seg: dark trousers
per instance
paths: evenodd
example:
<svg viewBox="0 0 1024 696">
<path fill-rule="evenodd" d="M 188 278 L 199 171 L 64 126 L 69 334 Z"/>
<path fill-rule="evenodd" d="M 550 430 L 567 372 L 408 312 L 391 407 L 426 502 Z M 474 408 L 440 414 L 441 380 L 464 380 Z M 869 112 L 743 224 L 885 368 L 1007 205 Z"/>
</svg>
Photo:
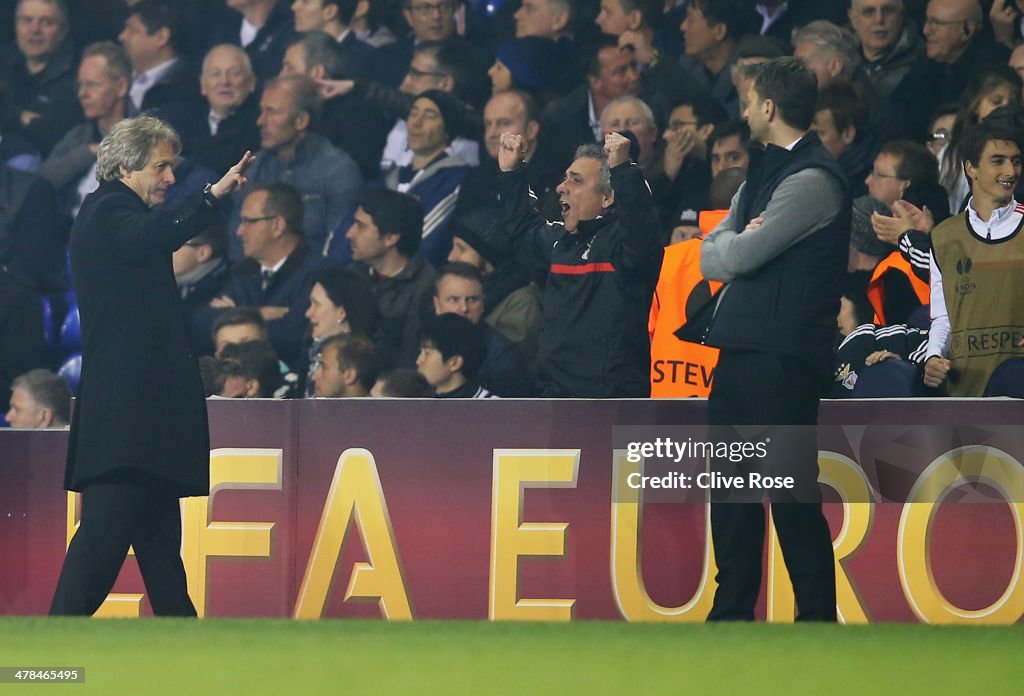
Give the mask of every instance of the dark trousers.
<svg viewBox="0 0 1024 696">
<path fill-rule="evenodd" d="M 772 440 L 767 474 L 792 475 L 798 484 L 795 490 L 769 493 L 782 553 L 795 591 L 798 621 L 836 621 L 835 570 L 830 530 L 821 510 L 820 492 L 817 486 L 817 444 L 812 427 L 769 429 Z M 726 426 L 765 425 L 790 426 L 816 426 L 821 382 L 817 372 L 803 360 L 771 353 L 722 349 L 709 399 L 709 420 L 714 434 Z M 712 493 L 711 512 L 712 538 L 719 572 L 716 578 L 718 587 L 708 621 L 752 620 L 760 588 L 766 517 L 760 493 L 747 490 L 737 497 Z M 743 469 L 743 465 L 725 463 L 724 468 Z"/>
<path fill-rule="evenodd" d="M 82 515 L 79 529 L 71 541 L 59 579 L 50 611 L 51 615 L 93 615 L 106 598 L 114 584 L 129 550 L 133 546 L 149 599 L 155 614 L 166 616 L 196 616 L 196 611 L 187 591 L 185 571 L 180 555 L 181 527 L 179 499 L 155 481 L 133 476 L 126 476 L 93 483 L 87 486 L 82 495 Z"/>
</svg>

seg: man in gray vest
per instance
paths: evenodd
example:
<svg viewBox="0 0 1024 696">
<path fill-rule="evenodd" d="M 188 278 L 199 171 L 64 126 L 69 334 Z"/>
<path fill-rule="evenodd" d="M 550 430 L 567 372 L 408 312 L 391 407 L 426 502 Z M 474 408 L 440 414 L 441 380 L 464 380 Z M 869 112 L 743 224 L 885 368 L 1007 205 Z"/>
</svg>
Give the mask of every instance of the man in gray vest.
<svg viewBox="0 0 1024 696">
<path fill-rule="evenodd" d="M 753 137 L 767 145 L 763 156 L 753 164 L 724 221 L 704 239 L 700 269 L 707 279 L 728 283 L 719 293 L 706 333 L 706 342 L 721 349 L 708 405 L 713 434 L 716 426 L 816 426 L 819 400 L 829 371 L 840 292 L 839 282 L 846 267 L 850 208 L 841 171 L 810 129 L 816 102 L 816 77 L 799 59 L 786 57 L 765 63 L 749 89 L 746 113 Z M 792 474 L 794 487 L 771 491 L 772 515 L 796 597 L 798 620 L 836 621 L 834 560 L 830 532 L 821 510 L 815 437 L 803 428 L 777 427 L 770 431 L 769 459 L 724 464 L 737 473 Z M 712 536 L 719 570 L 718 587 L 709 620 L 752 620 L 760 588 L 765 515 L 761 500 L 765 491 L 751 486 L 754 477 L 746 476 L 748 488 L 729 498 L 712 490 Z"/>
</svg>

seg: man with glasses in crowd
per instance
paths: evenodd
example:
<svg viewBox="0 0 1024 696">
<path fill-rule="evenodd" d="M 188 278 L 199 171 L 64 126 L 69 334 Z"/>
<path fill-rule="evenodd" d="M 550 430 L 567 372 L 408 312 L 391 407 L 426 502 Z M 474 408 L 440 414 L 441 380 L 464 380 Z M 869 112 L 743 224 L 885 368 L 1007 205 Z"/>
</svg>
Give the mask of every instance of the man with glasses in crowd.
<svg viewBox="0 0 1024 696">
<path fill-rule="evenodd" d="M 297 360 L 306 324 L 305 316 L 313 274 L 327 267 L 329 263 L 309 245 L 304 235 L 304 207 L 300 191 L 285 183 L 275 181 L 259 184 L 249 189 L 242 204 L 236 233 L 242 242 L 245 259 L 232 269 L 224 295 L 211 301 L 213 308 L 258 307 L 263 318 L 267 323 L 269 339 L 282 360 L 291 366 Z"/>
<path fill-rule="evenodd" d="M 402 82 L 409 68 L 416 45 L 426 41 L 440 41 L 456 36 L 455 13 L 460 4 L 457 0 L 404 0 L 402 14 L 412 31 L 411 35 L 379 49 L 376 56 L 377 64 L 375 79 L 385 85 L 396 87 Z"/>
<path fill-rule="evenodd" d="M 890 94 L 890 101 L 904 117 L 909 127 L 909 133 L 916 139 L 924 134 L 928 118 L 940 104 L 959 101 L 971 76 L 980 68 L 995 64 L 1005 64 L 1009 55 L 1009 48 L 995 41 L 989 32 L 983 31 L 983 13 L 979 0 L 930 0 L 927 6 L 923 32 L 926 43 L 926 56 L 919 60 Z"/>
</svg>

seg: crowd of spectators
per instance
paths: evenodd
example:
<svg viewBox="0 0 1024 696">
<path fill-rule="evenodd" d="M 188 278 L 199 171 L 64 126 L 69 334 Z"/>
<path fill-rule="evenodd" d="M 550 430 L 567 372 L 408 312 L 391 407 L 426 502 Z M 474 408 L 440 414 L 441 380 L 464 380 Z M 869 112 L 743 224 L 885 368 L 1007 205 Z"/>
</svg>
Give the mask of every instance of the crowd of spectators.
<svg viewBox="0 0 1024 696">
<path fill-rule="evenodd" d="M 103 136 L 121 119 L 146 112 L 173 124 L 183 141 L 168 202 L 203 186 L 249 150 L 257 154 L 245 187 L 221 204 L 222 222 L 197 232 L 172 258 L 175 277 L 208 394 L 233 397 L 446 396 L 707 396 L 716 351 L 682 344 L 672 333 L 718 289 L 699 275 L 700 239 L 715 226 L 763 149 L 744 122 L 759 64 L 793 55 L 816 75 L 818 90 L 812 129 L 847 177 L 851 211 L 848 283 L 837 322 L 834 397 L 850 396 L 864 368 L 892 357 L 920 365 L 945 354 L 939 342 L 928 346 L 932 228 L 969 207 L 978 162 L 970 161 L 973 129 L 997 116 L 1017 143 L 1023 142 L 1024 0 L 411 0 L 4 0 L 0 10 L 0 390 L 12 392 L 13 423 L 62 424 L 65 409 L 43 401 L 39 367 L 60 367 L 51 342 L 76 302 L 66 263 L 66 245 L 83 198 L 96 189 L 96 153 Z M 1019 152 L 1002 186 L 1021 184 Z M 35 320 L 35 298 L 44 298 L 51 315 Z"/>
</svg>

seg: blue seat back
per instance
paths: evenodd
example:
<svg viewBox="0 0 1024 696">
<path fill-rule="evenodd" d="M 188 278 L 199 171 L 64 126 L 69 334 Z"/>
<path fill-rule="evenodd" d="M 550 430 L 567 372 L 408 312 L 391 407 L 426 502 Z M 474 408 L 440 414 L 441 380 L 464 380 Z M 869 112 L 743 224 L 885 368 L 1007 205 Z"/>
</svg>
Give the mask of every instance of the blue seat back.
<svg viewBox="0 0 1024 696">
<path fill-rule="evenodd" d="M 71 356 L 62 364 L 58 371 L 58 375 L 67 381 L 73 394 L 77 397 L 81 374 L 82 357 L 79 353 Z"/>
<path fill-rule="evenodd" d="M 60 330 L 59 345 L 65 356 L 81 351 L 82 345 L 81 329 L 79 309 L 77 303 L 73 303 L 70 307 L 62 325 Z"/>
<path fill-rule="evenodd" d="M 886 360 L 864 368 L 860 371 L 852 394 L 852 398 L 878 398 L 911 397 L 917 395 L 917 383 L 919 379 L 917 368 L 914 364 L 904 360 Z"/>
<path fill-rule="evenodd" d="M 1009 358 L 997 366 L 990 378 L 983 395 L 987 397 L 994 396 L 1005 396 L 1017 398 L 1024 398 L 1024 358 Z"/>
<path fill-rule="evenodd" d="M 908 314 L 906 324 L 911 327 L 926 330 L 930 329 L 930 305 L 926 304 L 915 308 Z"/>
<path fill-rule="evenodd" d="M 55 331 L 54 333 L 53 310 L 51 300 L 45 296 L 40 296 L 40 300 L 43 323 L 44 339 L 44 343 L 48 350 L 55 347 L 54 341 Z"/>
</svg>

